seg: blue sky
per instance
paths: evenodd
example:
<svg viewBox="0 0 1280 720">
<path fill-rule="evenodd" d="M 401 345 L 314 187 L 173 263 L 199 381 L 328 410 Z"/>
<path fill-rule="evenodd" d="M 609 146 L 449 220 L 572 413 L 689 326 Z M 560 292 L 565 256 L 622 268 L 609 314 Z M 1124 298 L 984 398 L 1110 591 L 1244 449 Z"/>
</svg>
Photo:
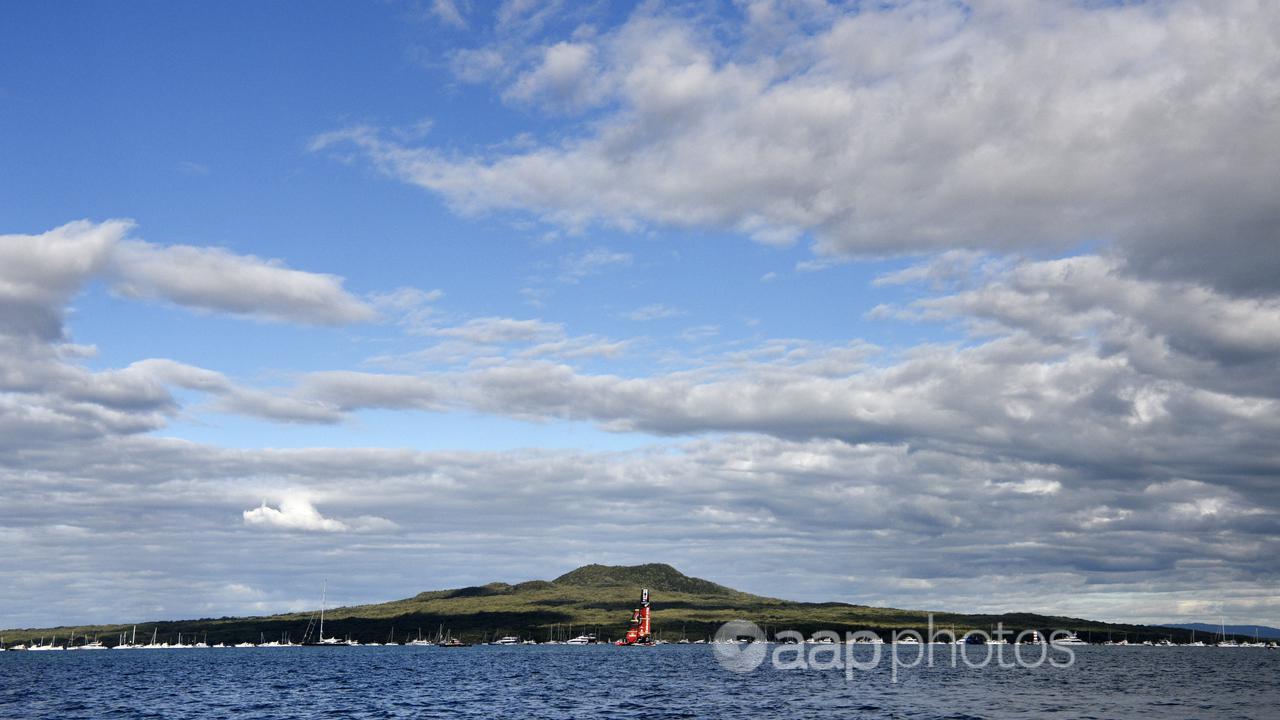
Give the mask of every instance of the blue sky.
<svg viewBox="0 0 1280 720">
<path fill-rule="evenodd" d="M 305 608 L 321 573 L 347 574 L 331 593 L 353 603 L 405 596 L 430 587 L 554 576 L 583 562 L 664 562 L 738 588 L 790 597 L 963 610 L 1021 609 L 1150 621 L 1215 617 L 1278 624 L 1274 431 L 1279 424 L 1280 293 L 1274 198 L 1280 190 L 1276 10 L 1244 3 L 1100 5 L 920 2 L 874 6 L 756 1 L 680 5 L 438 2 L 17 5 L 0 10 L 0 341 L 0 534 L 20 551 L 0 565 L 0 626 Z M 93 601 L 104 567 L 115 578 L 118 608 Z M 152 521 L 141 535 L 121 520 L 141 509 Z"/>
</svg>

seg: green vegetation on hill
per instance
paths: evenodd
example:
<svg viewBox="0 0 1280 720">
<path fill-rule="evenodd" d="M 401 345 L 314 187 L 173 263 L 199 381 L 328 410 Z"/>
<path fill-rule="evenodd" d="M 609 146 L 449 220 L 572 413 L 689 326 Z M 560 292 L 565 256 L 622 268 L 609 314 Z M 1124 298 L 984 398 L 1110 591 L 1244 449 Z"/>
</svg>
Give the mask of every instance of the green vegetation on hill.
<svg viewBox="0 0 1280 720">
<path fill-rule="evenodd" d="M 925 630 L 929 612 L 833 603 L 802 603 L 753 595 L 685 575 L 665 563 L 633 566 L 586 565 L 550 581 L 530 581 L 513 585 L 504 583 L 426 592 L 404 600 L 329 609 L 325 615 L 325 635 L 384 643 L 393 630 L 398 641 L 414 635 L 433 636 L 442 628 L 451 635 L 477 641 L 508 634 L 542 641 L 569 633 L 594 632 L 602 639 L 621 637 L 643 586 L 651 589 L 654 631 L 664 640 L 697 639 L 711 636 L 723 622 L 745 618 L 765 627 L 770 635 L 787 628 L 809 635 L 822 628 L 841 632 L 866 629 L 886 633 L 904 629 Z M 935 628 L 955 631 L 986 630 L 1001 622 L 1006 629 L 1072 630 L 1093 641 L 1127 638 L 1130 642 L 1168 638 L 1184 643 L 1190 631 L 1148 626 L 1110 624 L 1073 618 L 1029 614 L 977 615 L 934 613 Z M 138 637 L 150 639 L 154 628 L 162 642 L 178 635 L 206 634 L 209 643 L 274 640 L 286 635 L 299 642 L 311 624 L 311 639 L 315 639 L 314 613 L 295 613 L 269 616 L 138 623 Z M 0 631 L 7 643 L 28 642 L 41 636 L 65 638 L 73 631 L 80 635 L 98 636 L 111 645 L 119 633 L 130 631 L 131 624 Z"/>
</svg>

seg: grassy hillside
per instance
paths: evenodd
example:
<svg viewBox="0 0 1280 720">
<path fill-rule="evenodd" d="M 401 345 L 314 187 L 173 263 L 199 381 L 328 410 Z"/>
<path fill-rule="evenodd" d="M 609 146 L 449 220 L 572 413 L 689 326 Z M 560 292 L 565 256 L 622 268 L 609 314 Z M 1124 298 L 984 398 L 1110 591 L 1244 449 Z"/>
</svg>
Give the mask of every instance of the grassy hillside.
<svg viewBox="0 0 1280 720">
<path fill-rule="evenodd" d="M 766 627 L 770 635 L 788 628 L 808 634 L 820 629 L 843 631 L 866 629 L 883 632 L 910 628 L 924 630 L 928 612 L 835 603 L 801 603 L 748 594 L 702 579 L 688 577 L 665 563 L 634 566 L 587 565 L 550 581 L 533 581 L 516 584 L 492 583 L 481 586 L 424 592 L 410 598 L 383 603 L 328 609 L 325 618 L 325 635 L 352 638 L 365 642 L 385 642 L 393 628 L 398 641 L 421 630 L 424 636 L 434 635 L 441 626 L 454 635 L 476 641 L 507 634 L 540 640 L 573 632 L 595 632 L 602 638 L 621 637 L 643 586 L 651 589 L 654 632 L 664 639 L 711 637 L 719 625 L 732 619 L 747 619 Z M 161 642 L 182 634 L 207 634 L 209 643 L 272 640 L 287 634 L 295 641 L 301 641 L 315 613 L 297 613 L 261 617 L 209 618 L 185 621 L 140 623 L 137 630 L 140 640 L 156 631 Z M 1148 626 L 1116 625 L 1087 620 L 1022 613 L 998 615 L 966 615 L 935 612 L 936 626 L 961 632 L 989 628 L 1001 621 L 1007 629 L 1070 629 L 1096 641 L 1127 636 L 1130 641 L 1170 637 L 1179 642 L 1186 641 L 1190 631 Z M 42 636 L 97 635 L 109 645 L 132 625 L 0 630 L 8 645 Z"/>
</svg>

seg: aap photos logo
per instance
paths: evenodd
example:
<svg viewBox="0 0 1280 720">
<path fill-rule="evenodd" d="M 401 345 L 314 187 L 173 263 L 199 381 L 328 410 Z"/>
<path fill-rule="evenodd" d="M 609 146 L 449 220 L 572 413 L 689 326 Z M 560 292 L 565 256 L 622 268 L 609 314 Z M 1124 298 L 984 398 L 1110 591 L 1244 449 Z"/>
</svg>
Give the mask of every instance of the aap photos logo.
<svg viewBox="0 0 1280 720">
<path fill-rule="evenodd" d="M 765 633 L 754 623 L 743 620 L 733 620 L 721 626 L 714 637 L 713 649 L 717 660 L 721 666 L 730 671 L 744 673 L 753 671 L 762 664 L 768 653 Z"/>
<path fill-rule="evenodd" d="M 1043 635 L 1032 629 L 1022 630 L 1011 644 L 1004 636 L 1014 635 L 999 623 L 991 633 L 976 629 L 959 637 L 950 629 L 937 631 L 934 619 L 930 614 L 926 633 L 911 629 L 898 631 L 886 640 L 870 630 L 841 633 L 829 630 L 817 631 L 807 638 L 794 629 L 777 632 L 771 644 L 759 626 L 746 620 L 735 620 L 720 626 L 712 645 L 715 659 L 725 670 L 749 674 L 770 659 L 773 670 L 842 670 L 851 682 L 855 671 L 875 671 L 885 659 L 889 661 L 892 682 L 898 682 L 899 670 L 941 664 L 951 667 L 985 668 L 994 663 L 1001 669 L 1025 668 L 1032 669 L 1047 665 L 1056 668 L 1070 667 L 1076 659 L 1071 644 L 1082 644 L 1067 630 L 1055 630 Z"/>
</svg>

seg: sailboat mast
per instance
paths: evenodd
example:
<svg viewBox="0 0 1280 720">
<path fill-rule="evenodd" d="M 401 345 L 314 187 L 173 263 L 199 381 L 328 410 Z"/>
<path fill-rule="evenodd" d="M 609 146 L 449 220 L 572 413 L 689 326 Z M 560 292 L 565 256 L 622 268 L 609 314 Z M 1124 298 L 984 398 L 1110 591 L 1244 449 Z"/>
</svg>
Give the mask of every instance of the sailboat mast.
<svg viewBox="0 0 1280 720">
<path fill-rule="evenodd" d="M 322 642 L 324 638 L 323 628 L 325 605 L 327 590 L 327 579 L 324 579 L 322 586 L 322 604 L 320 616 L 319 637 Z"/>
</svg>

